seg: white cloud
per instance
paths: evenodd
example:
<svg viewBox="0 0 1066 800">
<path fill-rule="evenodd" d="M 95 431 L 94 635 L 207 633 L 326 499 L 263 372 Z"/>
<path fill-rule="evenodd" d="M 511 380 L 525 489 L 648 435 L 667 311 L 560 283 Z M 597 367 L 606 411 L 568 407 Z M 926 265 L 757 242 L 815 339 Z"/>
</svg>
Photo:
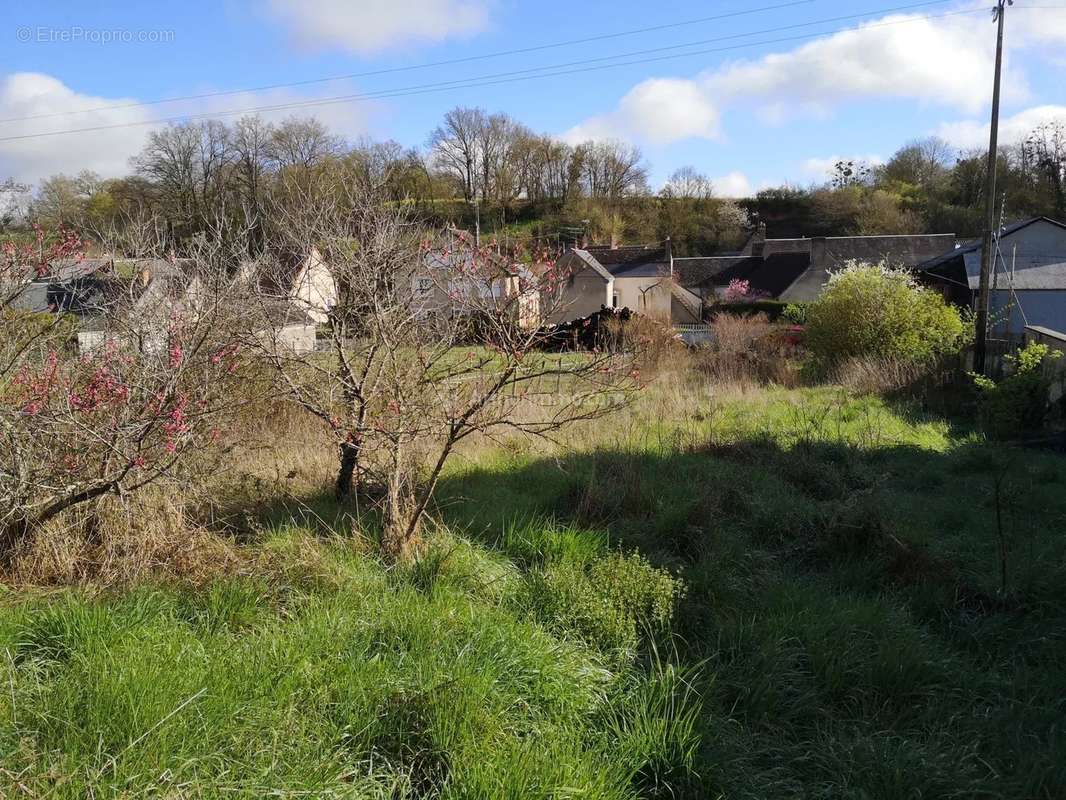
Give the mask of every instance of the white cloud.
<svg viewBox="0 0 1066 800">
<path fill-rule="evenodd" d="M 1066 7 L 1030 7 L 1019 5 L 1009 12 L 1006 23 L 1008 34 L 1006 41 L 1024 45 L 1060 45 L 1066 42 Z"/>
<path fill-rule="evenodd" d="M 1003 145 L 1019 142 L 1041 124 L 1058 121 L 1066 124 L 1066 105 L 1043 105 L 1026 109 L 1008 117 L 1000 118 L 999 140 Z M 990 124 L 988 120 L 963 120 L 941 124 L 937 130 L 938 135 L 959 149 L 987 149 L 989 140 L 989 130 Z"/>
<path fill-rule="evenodd" d="M 734 171 L 723 176 L 712 179 L 715 194 L 720 197 L 740 199 L 753 196 L 755 192 L 753 185 L 747 176 L 739 171 Z"/>
<path fill-rule="evenodd" d="M 995 39 L 988 35 L 986 18 L 957 17 L 930 19 L 917 15 L 894 15 L 804 44 L 789 52 L 771 54 L 756 60 L 737 62 L 697 78 L 712 94 L 738 100 L 750 99 L 780 117 L 781 104 L 806 112 L 825 110 L 846 101 L 881 98 L 898 98 L 949 106 L 971 111 L 981 108 L 987 101 Z M 1024 80 L 1008 67 L 1004 88 L 1018 97 L 1024 93 Z"/>
<path fill-rule="evenodd" d="M 820 178 L 824 178 L 833 172 L 837 163 L 843 161 L 850 161 L 875 166 L 883 165 L 885 161 L 881 156 L 872 154 L 863 156 L 853 155 L 835 155 L 823 158 L 819 157 L 808 158 L 802 163 L 802 168 L 805 173 Z"/>
<path fill-rule="evenodd" d="M 372 55 L 397 46 L 437 42 L 451 37 L 472 35 L 486 29 L 488 22 L 488 3 L 484 0 L 339 0 L 271 0 L 268 9 L 274 16 L 290 27 L 298 44 L 309 49 L 343 49 L 362 55 Z"/>
<path fill-rule="evenodd" d="M 153 120 L 189 114 L 209 114 L 313 100 L 312 96 L 281 90 L 264 93 L 228 95 L 201 101 L 123 108 L 137 102 L 136 98 L 102 97 L 79 93 L 54 77 L 40 73 L 14 73 L 0 78 L 0 119 L 20 120 L 3 123 L 0 138 L 26 135 L 31 138 L 0 142 L 0 181 L 9 176 L 28 183 L 61 172 L 72 174 L 87 169 L 106 177 L 130 174 L 129 158 L 142 149 L 149 131 L 157 127 Z M 275 121 L 287 116 L 315 116 L 335 133 L 353 138 L 367 131 L 368 118 L 376 111 L 376 106 L 360 103 L 344 103 L 262 112 L 262 118 Z M 107 129 L 48 136 L 35 135 L 48 132 L 71 131 L 95 127 Z M 333 87 L 329 90 L 336 94 L 354 93 L 354 87 Z M 241 114 L 225 114 L 218 118 L 232 124 Z M 100 109 L 84 113 L 46 116 L 80 109 Z"/>
<path fill-rule="evenodd" d="M 586 135 L 642 136 L 650 141 L 667 142 L 700 136 L 720 137 L 719 112 L 734 107 L 750 107 L 765 124 L 779 124 L 796 115 L 824 117 L 841 104 L 865 100 L 900 99 L 947 107 L 973 113 L 987 105 L 994 51 L 994 34 L 985 14 L 930 18 L 919 14 L 887 16 L 851 29 L 823 36 L 793 49 L 753 59 L 735 61 L 688 79 L 654 79 L 639 84 L 623 97 L 614 111 L 590 118 L 566 134 L 570 140 Z M 1009 39 L 1014 55 L 1037 42 L 1066 42 L 1066 12 L 1045 17 L 1037 24 L 1035 10 L 1027 15 L 1013 14 L 1011 22 L 1024 16 L 1027 20 Z M 1004 74 L 1004 97 L 1007 102 L 1022 102 L 1030 96 L 1025 79 L 1009 51 Z"/>
<path fill-rule="evenodd" d="M 665 144 L 689 138 L 715 139 L 719 134 L 719 112 L 705 92 L 691 81 L 680 79 L 650 79 L 637 85 L 622 98 L 616 111 L 589 119 L 563 134 L 565 140 L 573 143 L 591 139 L 620 138 L 636 139 L 656 144 Z"/>
<path fill-rule="evenodd" d="M 45 136 L 9 141 L 0 141 L 0 176 L 11 176 L 23 181 L 33 181 L 58 172 L 76 173 L 86 168 L 105 176 L 115 176 L 128 171 L 128 157 L 142 146 L 148 128 L 138 124 L 150 118 L 145 108 L 114 108 L 103 111 L 4 123 L 4 137 L 112 125 L 132 125 L 121 128 L 59 136 Z M 50 114 L 77 109 L 93 109 L 101 106 L 126 104 L 136 102 L 133 98 L 106 98 L 77 93 L 54 77 L 39 73 L 15 73 L 0 79 L 0 118 L 9 119 Z"/>
</svg>

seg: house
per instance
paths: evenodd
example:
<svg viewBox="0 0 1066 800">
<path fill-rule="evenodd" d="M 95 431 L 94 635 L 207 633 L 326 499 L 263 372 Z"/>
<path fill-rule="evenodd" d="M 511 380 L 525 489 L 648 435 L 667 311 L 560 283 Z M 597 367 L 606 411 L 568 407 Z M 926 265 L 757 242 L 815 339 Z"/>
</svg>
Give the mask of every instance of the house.
<svg viewBox="0 0 1066 800">
<path fill-rule="evenodd" d="M 305 252 L 282 254 L 276 268 L 269 270 L 269 281 L 278 297 L 287 299 L 291 304 L 319 324 L 325 323 L 338 298 L 337 286 L 332 272 L 318 249 L 313 246 Z M 243 269 L 247 272 L 251 266 L 244 265 Z"/>
<path fill-rule="evenodd" d="M 817 298 L 832 272 L 841 269 L 850 261 L 873 263 L 886 262 L 892 265 L 914 268 L 929 259 L 951 251 L 957 241 L 953 234 L 891 235 L 768 239 L 765 234 L 765 226 L 759 225 L 740 252 L 718 256 L 674 259 L 675 272 L 681 285 L 708 301 L 721 296 L 733 280 L 746 281 L 752 293 L 789 302 L 811 302 Z"/>
<path fill-rule="evenodd" d="M 80 315 L 92 307 L 94 296 L 104 290 L 107 284 L 115 279 L 113 259 L 108 258 L 85 258 L 81 259 L 67 259 L 49 266 L 45 272 L 29 266 L 16 269 L 23 277 L 18 280 L 10 279 L 0 293 L 7 300 L 8 308 L 31 313 L 71 313 Z"/>
<path fill-rule="evenodd" d="M 411 303 L 421 313 L 477 311 L 495 308 L 515 315 L 520 326 L 527 329 L 540 326 L 540 295 L 537 289 L 539 281 L 530 268 L 491 249 L 474 245 L 466 232 L 453 229 L 445 232 L 435 246 L 426 249 L 409 273 Z"/>
<path fill-rule="evenodd" d="M 25 281 L 5 295 L 8 308 L 21 312 L 71 315 L 77 319 L 79 350 L 90 350 L 101 334 L 96 332 L 100 326 L 98 321 L 108 309 L 128 295 L 132 289 L 130 282 L 115 273 L 113 260 L 109 258 L 68 259 L 52 265 L 45 271 L 27 268 Z"/>
<path fill-rule="evenodd" d="M 1004 227 L 999 233 L 989 300 L 989 322 L 991 333 L 1006 338 L 1019 338 L 1027 325 L 1066 332 L 1066 224 L 1046 217 L 1033 217 Z M 962 306 L 976 308 L 983 246 L 982 241 L 968 241 L 949 251 L 916 266 L 922 281 L 939 289 L 945 297 Z"/>
<path fill-rule="evenodd" d="M 562 277 L 552 312 L 545 321 L 554 324 L 585 317 L 604 308 L 629 310 L 674 324 L 701 322 L 703 303 L 700 297 L 680 284 L 675 273 L 671 246 L 668 239 L 663 246 L 594 246 L 571 249 L 560 258 L 555 267 Z"/>
</svg>

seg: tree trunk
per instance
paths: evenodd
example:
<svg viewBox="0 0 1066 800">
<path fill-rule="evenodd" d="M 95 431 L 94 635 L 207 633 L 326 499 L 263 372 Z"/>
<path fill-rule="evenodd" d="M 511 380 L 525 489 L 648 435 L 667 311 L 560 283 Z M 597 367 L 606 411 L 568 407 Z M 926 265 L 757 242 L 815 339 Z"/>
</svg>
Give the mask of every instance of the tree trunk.
<svg viewBox="0 0 1066 800">
<path fill-rule="evenodd" d="M 412 494 L 413 483 L 416 479 L 405 459 L 405 450 L 401 441 L 397 440 L 393 447 L 393 461 L 388 483 L 381 544 L 382 553 L 388 559 L 399 562 L 407 560 L 417 551 L 420 540 L 420 521 L 422 513 Z"/>
<path fill-rule="evenodd" d="M 21 544 L 28 536 L 30 529 L 29 521 L 25 519 L 18 519 L 7 524 L 0 532 L 0 563 L 8 563 L 13 555 Z"/>
<path fill-rule="evenodd" d="M 346 442 L 340 446 L 340 454 L 339 469 L 335 486 L 335 494 L 338 500 L 343 500 L 349 498 L 358 490 L 361 477 L 359 466 L 360 444 L 356 442 Z"/>
</svg>

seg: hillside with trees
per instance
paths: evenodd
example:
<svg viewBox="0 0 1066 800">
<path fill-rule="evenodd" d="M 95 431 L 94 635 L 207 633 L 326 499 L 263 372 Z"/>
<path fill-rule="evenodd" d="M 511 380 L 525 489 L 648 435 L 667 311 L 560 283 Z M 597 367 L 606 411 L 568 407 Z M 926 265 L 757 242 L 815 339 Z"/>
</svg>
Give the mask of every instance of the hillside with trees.
<svg viewBox="0 0 1066 800">
<path fill-rule="evenodd" d="M 0 230 L 18 231 L 31 222 L 86 231 L 119 250 L 128 243 L 126 234 L 149 220 L 174 247 L 226 220 L 247 229 L 253 250 L 267 240 L 265 207 L 291 203 L 311 186 L 371 185 L 430 225 L 453 224 L 529 248 L 564 246 L 584 237 L 597 241 L 644 242 L 672 237 L 678 255 L 702 254 L 737 247 L 754 219 L 763 221 L 773 237 L 944 232 L 974 237 L 980 233 L 986 157 L 981 151 L 958 151 L 935 137 L 905 144 L 883 165 L 841 160 L 822 185 L 770 187 L 744 199 L 722 198 L 706 175 L 693 165 L 677 169 L 661 188 L 650 185 L 650 165 L 638 147 L 618 141 L 591 141 L 573 145 L 534 131 L 509 115 L 462 107 L 449 111 L 420 147 L 408 148 L 392 140 L 347 142 L 314 118 L 291 118 L 274 123 L 252 115 L 228 124 L 213 119 L 175 124 L 149 133 L 127 176 L 105 179 L 87 170 L 76 175 L 53 175 L 32 188 L 9 180 L 0 185 Z M 998 178 L 1004 219 L 1038 215 L 1066 218 L 1066 125 L 1058 123 L 1041 125 L 1022 141 L 1002 147 Z"/>
</svg>

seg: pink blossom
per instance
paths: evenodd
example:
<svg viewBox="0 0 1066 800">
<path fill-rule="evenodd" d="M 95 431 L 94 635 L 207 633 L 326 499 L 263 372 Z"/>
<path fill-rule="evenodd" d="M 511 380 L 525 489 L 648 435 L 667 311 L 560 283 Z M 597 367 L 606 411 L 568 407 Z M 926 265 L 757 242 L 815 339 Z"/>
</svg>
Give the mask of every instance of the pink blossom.
<svg viewBox="0 0 1066 800">
<path fill-rule="evenodd" d="M 746 280 L 736 279 L 732 279 L 729 284 L 725 292 L 725 300 L 732 302 L 742 300 L 749 297 L 750 293 L 750 282 Z"/>
<path fill-rule="evenodd" d="M 173 342 L 169 350 L 169 364 L 171 369 L 176 369 L 181 366 L 184 359 L 184 353 L 182 345 L 178 342 Z"/>
</svg>

